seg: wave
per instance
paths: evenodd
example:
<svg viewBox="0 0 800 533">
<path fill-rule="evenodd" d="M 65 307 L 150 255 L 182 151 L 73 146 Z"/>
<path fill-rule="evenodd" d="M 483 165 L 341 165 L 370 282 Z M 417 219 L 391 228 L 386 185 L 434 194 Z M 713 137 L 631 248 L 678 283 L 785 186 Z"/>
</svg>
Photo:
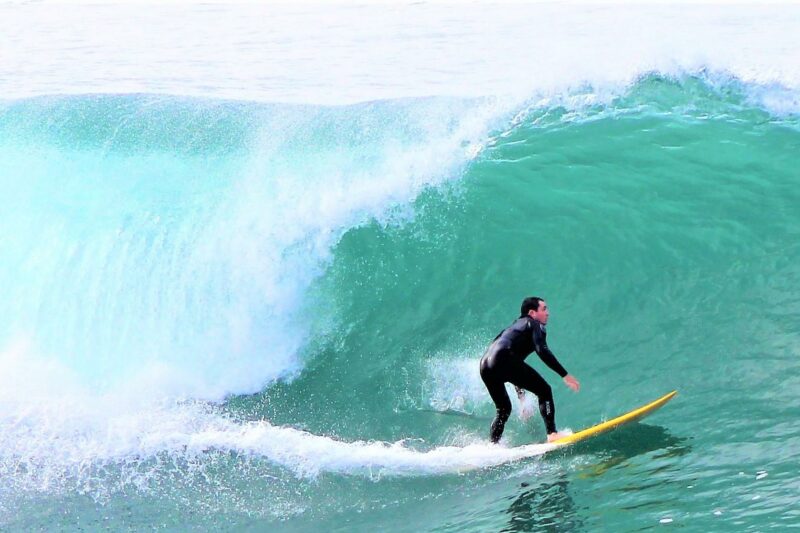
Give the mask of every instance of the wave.
<svg viewBox="0 0 800 533">
<path fill-rule="evenodd" d="M 40 353 L 73 368 L 93 386 L 114 387 L 134 373 L 154 374 L 174 383 L 171 396 L 218 399 L 228 394 L 258 391 L 266 382 L 297 370 L 296 356 L 307 333 L 303 293 L 321 272 L 341 234 L 369 219 L 391 217 L 395 206 L 406 205 L 424 188 L 456 177 L 476 152 L 498 110 L 487 102 L 441 102 L 370 104 L 349 109 L 267 108 L 252 109 L 140 96 L 88 97 L 23 100 L 2 109 L 2 191 L 10 207 L 0 219 L 6 234 L 14 235 L 4 253 L 7 267 L 0 271 L 1 313 L 14 318 L 0 329 L 5 344 L 22 337 Z"/>
<path fill-rule="evenodd" d="M 625 268 L 609 250 L 624 236 L 626 246 L 647 246 L 668 265 L 680 265 L 681 221 L 671 213 L 684 204 L 641 203 L 639 198 L 670 197 L 674 181 L 693 191 L 710 191 L 728 183 L 732 213 L 748 208 L 749 179 L 724 170 L 727 181 L 700 182 L 684 169 L 651 179 L 634 171 L 577 194 L 551 189 L 549 199 L 530 178 L 557 181 L 577 168 L 603 169 L 601 155 L 650 153 L 649 169 L 684 163 L 694 172 L 742 152 L 721 150 L 712 161 L 682 148 L 700 146 L 709 123 L 730 125 L 716 147 L 742 146 L 750 132 L 775 127 L 769 163 L 776 165 L 797 124 L 797 93 L 784 87 L 751 84 L 709 73 L 677 78 L 651 73 L 623 91 L 579 87 L 566 93 L 527 95 L 523 100 L 426 98 L 333 107 L 268 105 L 144 95 L 51 97 L 5 102 L 0 107 L 0 183 L 3 260 L 0 264 L 0 315 L 11 318 L 0 325 L 0 467 L 9 481 L 48 491 L 60 476 L 81 481 L 110 464 L 137 475 L 162 454 L 203 459 L 210 449 L 256 456 L 303 476 L 317 472 L 358 473 L 377 469 L 392 475 L 434 473 L 507 462 L 519 452 L 474 443 L 486 433 L 483 419 L 469 424 L 457 446 L 430 429 L 431 448 L 418 451 L 365 415 L 426 409 L 489 413 L 491 407 L 470 363 L 500 326 L 509 301 L 530 289 L 523 258 L 507 250 L 534 237 L 520 222 L 534 206 L 559 205 L 559 230 L 536 235 L 538 245 L 549 250 L 548 264 L 535 270 L 537 284 L 556 277 L 564 299 L 579 309 L 610 293 L 595 274 Z M 754 233 L 741 219 L 725 216 L 707 221 L 715 238 L 704 240 L 703 256 L 752 244 Z M 606 199 L 608 216 L 599 223 L 590 215 Z M 589 318 L 577 313 L 590 337 L 601 335 Z M 315 395 L 321 414 L 307 412 L 303 401 Z M 653 266 L 636 254 L 635 277 Z M 436 328 L 441 322 L 456 330 L 447 334 L 469 341 L 454 341 Z M 654 239 L 638 218 L 649 221 L 662 232 Z M 669 294 L 691 294 L 691 279 Z M 769 167 L 780 187 L 786 171 Z M 381 383 L 389 398 L 373 394 L 374 383 Z M 454 324 L 443 317 L 464 315 L 471 319 Z M 503 253 L 500 263 L 486 263 L 484 258 Z M 294 381 L 273 395 L 281 379 Z M 627 159 L 616 169 L 636 167 Z M 258 392 L 257 401 L 238 396 Z M 354 409 L 351 394 L 363 404 Z"/>
<path fill-rule="evenodd" d="M 383 459 L 383 468 L 432 467 L 444 451 L 421 457 L 399 445 L 343 443 L 265 424 L 238 423 L 225 419 L 212 404 L 232 395 L 257 392 L 271 382 L 297 374 L 314 310 L 304 293 L 330 260 L 333 247 L 345 232 L 369 220 L 392 220 L 424 189 L 458 177 L 504 111 L 495 102 L 444 100 L 373 103 L 345 108 L 246 105 L 141 95 L 49 97 L 4 103 L 0 110 L 0 189 L 7 205 L 0 216 L 5 239 L 0 277 L 0 314 L 11 318 L 0 327 L 0 373 L 3 377 L 0 464 L 11 481 L 46 491 L 54 479 L 72 479 L 79 485 L 94 474 L 82 472 L 87 464 L 124 464 L 164 453 L 190 454 L 209 447 L 256 453 L 279 462 L 320 460 L 319 468 L 339 471 Z M 299 441 L 309 450 L 305 459 L 289 452 Z M 338 467 L 339 456 L 354 458 Z"/>
</svg>

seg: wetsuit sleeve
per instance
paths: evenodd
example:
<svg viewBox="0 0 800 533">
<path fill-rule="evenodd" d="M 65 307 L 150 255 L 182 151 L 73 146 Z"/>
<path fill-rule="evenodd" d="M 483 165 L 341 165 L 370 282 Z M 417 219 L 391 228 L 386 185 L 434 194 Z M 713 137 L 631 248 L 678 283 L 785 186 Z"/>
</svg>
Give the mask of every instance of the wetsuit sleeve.
<svg viewBox="0 0 800 533">
<path fill-rule="evenodd" d="M 559 362 L 547 345 L 546 338 L 546 333 L 539 327 L 533 327 L 533 339 L 536 353 L 544 363 L 561 377 L 565 377 L 568 373 L 564 367 Z"/>
</svg>

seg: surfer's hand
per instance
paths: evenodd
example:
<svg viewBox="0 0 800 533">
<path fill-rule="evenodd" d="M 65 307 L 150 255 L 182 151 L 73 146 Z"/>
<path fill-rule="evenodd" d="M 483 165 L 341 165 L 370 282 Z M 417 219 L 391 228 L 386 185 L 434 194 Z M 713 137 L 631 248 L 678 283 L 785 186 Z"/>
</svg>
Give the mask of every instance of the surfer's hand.
<svg viewBox="0 0 800 533">
<path fill-rule="evenodd" d="M 580 389 L 580 383 L 573 376 L 569 374 L 563 378 L 564 383 L 571 389 L 577 393 Z"/>
</svg>

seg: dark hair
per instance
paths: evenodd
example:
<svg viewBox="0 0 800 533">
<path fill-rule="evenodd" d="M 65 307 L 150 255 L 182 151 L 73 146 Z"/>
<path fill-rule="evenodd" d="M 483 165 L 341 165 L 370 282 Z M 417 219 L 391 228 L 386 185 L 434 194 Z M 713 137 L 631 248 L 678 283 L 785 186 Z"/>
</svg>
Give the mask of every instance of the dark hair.
<svg viewBox="0 0 800 533">
<path fill-rule="evenodd" d="M 520 317 L 526 316 L 530 310 L 538 311 L 540 303 L 543 299 L 539 297 L 526 297 L 522 302 L 520 310 Z"/>
</svg>

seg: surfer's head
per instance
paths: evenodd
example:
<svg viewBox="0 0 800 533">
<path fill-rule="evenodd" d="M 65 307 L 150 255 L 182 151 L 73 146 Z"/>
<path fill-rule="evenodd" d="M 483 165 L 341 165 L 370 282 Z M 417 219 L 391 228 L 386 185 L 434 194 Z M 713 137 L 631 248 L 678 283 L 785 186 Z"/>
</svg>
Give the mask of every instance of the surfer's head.
<svg viewBox="0 0 800 533">
<path fill-rule="evenodd" d="M 549 315 L 549 311 L 546 302 L 542 299 L 538 297 L 528 297 L 523 300 L 521 305 L 520 316 L 529 316 L 543 324 L 547 323 Z"/>
</svg>

